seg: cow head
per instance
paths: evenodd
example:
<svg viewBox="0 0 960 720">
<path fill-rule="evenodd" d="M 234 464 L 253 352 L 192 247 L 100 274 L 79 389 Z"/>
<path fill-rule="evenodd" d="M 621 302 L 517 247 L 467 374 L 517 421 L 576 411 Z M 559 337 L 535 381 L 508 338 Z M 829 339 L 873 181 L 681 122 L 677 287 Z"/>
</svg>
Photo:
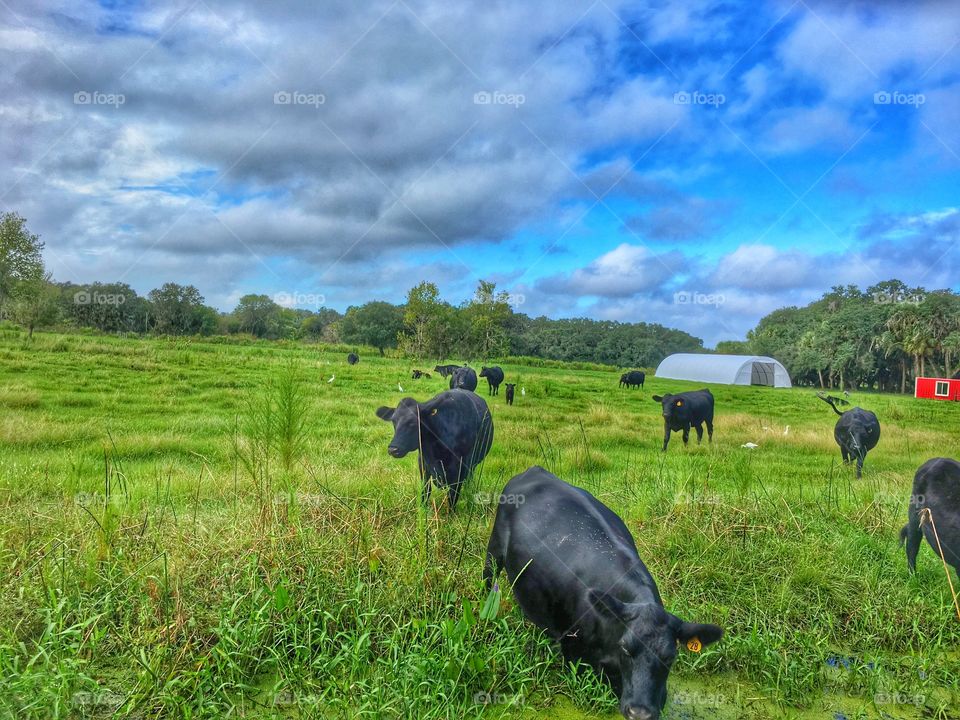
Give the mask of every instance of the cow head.
<svg viewBox="0 0 960 720">
<path fill-rule="evenodd" d="M 626 383 L 628 379 L 628 374 L 630 373 L 625 373 L 621 375 L 620 380 L 621 383 Z"/>
<path fill-rule="evenodd" d="M 599 618 L 605 655 L 604 663 L 619 668 L 621 678 L 620 711 L 627 720 L 657 720 L 666 701 L 668 675 L 676 658 L 679 644 L 697 652 L 702 648 L 719 640 L 724 631 L 716 625 L 686 622 L 668 612 L 659 603 L 624 603 L 606 593 L 591 589 L 588 593 L 588 600 Z"/>
<path fill-rule="evenodd" d="M 420 440 L 423 430 L 421 426 L 424 421 L 424 416 L 437 410 L 429 410 L 412 398 L 403 398 L 396 408 L 382 407 L 378 408 L 376 412 L 377 416 L 386 421 L 392 422 L 394 427 L 394 435 L 388 447 L 388 452 L 392 457 L 401 458 L 410 452 L 420 448 Z"/>
<path fill-rule="evenodd" d="M 515 383 L 506 383 L 505 386 L 508 392 L 512 392 L 515 388 Z"/>
<path fill-rule="evenodd" d="M 672 395 L 668 394 L 663 396 L 657 395 L 651 396 L 654 401 L 661 403 L 664 420 L 671 425 L 683 424 L 689 416 L 686 399 L 679 395 Z"/>
<path fill-rule="evenodd" d="M 484 366 L 484 367 L 481 368 L 481 372 L 479 373 L 479 377 L 487 377 L 488 372 L 488 368 Z"/>
</svg>

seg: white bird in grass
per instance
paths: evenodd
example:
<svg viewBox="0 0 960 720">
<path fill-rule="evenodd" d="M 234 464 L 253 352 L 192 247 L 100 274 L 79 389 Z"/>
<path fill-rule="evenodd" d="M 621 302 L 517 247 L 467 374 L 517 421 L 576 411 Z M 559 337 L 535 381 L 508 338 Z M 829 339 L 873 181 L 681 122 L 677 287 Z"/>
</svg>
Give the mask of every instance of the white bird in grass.
<svg viewBox="0 0 960 720">
<path fill-rule="evenodd" d="M 749 442 L 742 445 L 740 446 L 743 448 L 751 449 L 751 450 L 756 448 L 759 446 L 753 442 Z"/>
<path fill-rule="evenodd" d="M 333 383 L 335 379 L 335 374 L 332 374 L 330 378 L 328 379 L 327 383 Z"/>
<path fill-rule="evenodd" d="M 783 433 L 784 436 L 788 435 L 790 427 L 791 426 L 787 425 L 784 430 Z"/>
<path fill-rule="evenodd" d="M 399 391 L 399 392 L 403 393 L 404 391 L 399 382 L 397 386 Z"/>
<path fill-rule="evenodd" d="M 522 387 L 521 390 L 521 395 L 524 396 L 526 395 L 526 392 L 525 387 Z"/>
</svg>

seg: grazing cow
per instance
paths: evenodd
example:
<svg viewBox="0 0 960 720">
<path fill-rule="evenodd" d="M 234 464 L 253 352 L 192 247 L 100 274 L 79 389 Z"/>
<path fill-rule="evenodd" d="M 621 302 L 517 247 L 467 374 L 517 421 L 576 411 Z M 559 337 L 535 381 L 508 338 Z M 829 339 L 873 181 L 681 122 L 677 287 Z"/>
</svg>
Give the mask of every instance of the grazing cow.
<svg viewBox="0 0 960 720">
<path fill-rule="evenodd" d="M 418 379 L 423 378 L 430 379 L 431 375 L 427 372 L 422 371 L 418 369 L 413 369 L 411 375 L 412 379 Z"/>
<path fill-rule="evenodd" d="M 434 371 L 440 374 L 444 378 L 448 377 L 452 375 L 454 371 L 460 367 L 459 365 L 447 364 L 449 365 L 435 365 Z"/>
<path fill-rule="evenodd" d="M 908 513 L 908 522 L 902 529 L 900 535 L 901 545 L 905 542 L 908 566 L 911 572 L 915 572 L 916 557 L 921 543 L 921 531 L 936 554 L 940 556 L 960 574 L 960 462 L 947 458 L 933 458 L 922 465 L 915 475 Z M 930 517 L 936 529 L 936 536 L 931 526 Z M 938 543 L 942 550 L 942 556 L 938 548 Z"/>
<path fill-rule="evenodd" d="M 478 376 L 487 378 L 488 384 L 488 395 L 498 395 L 500 385 L 504 379 L 504 371 L 498 366 L 488 368 L 483 366 Z"/>
<path fill-rule="evenodd" d="M 653 400 L 661 403 L 664 422 L 664 437 L 662 451 L 666 451 L 672 431 L 683 431 L 683 443 L 687 445 L 691 427 L 696 428 L 698 445 L 702 440 L 704 422 L 708 432 L 708 439 L 712 444 L 714 409 L 714 397 L 708 389 L 693 391 L 688 391 L 673 395 L 669 394 L 663 396 L 657 395 L 652 396 Z"/>
<path fill-rule="evenodd" d="M 347 357 L 347 361 L 349 365 L 354 365 L 359 362 L 359 358 L 356 353 L 350 352 Z"/>
<path fill-rule="evenodd" d="M 380 407 L 376 412 L 377 416 L 394 424 L 394 435 L 388 447 L 388 453 L 395 458 L 402 458 L 411 451 L 418 450 L 421 479 L 423 483 L 422 500 L 426 505 L 430 497 L 432 484 L 449 487 L 449 511 L 454 511 L 462 485 L 488 453 L 493 439 L 493 421 L 485 401 L 474 393 L 461 390 L 449 390 L 440 393 L 428 401 L 421 403 L 412 398 L 403 398 L 396 408 Z"/>
<path fill-rule="evenodd" d="M 834 437 L 841 450 L 841 454 L 844 464 L 851 462 L 856 458 L 856 476 L 859 480 L 862 476 L 862 468 L 867 452 L 875 447 L 880 437 L 880 425 L 876 415 L 872 412 L 856 407 L 846 411 L 839 411 L 832 397 L 819 395 L 817 396 L 829 404 L 836 414 L 840 416 L 835 426 Z"/>
<path fill-rule="evenodd" d="M 620 380 L 619 387 L 629 387 L 638 386 L 643 388 L 645 380 L 645 373 L 642 371 L 630 371 L 621 375 Z"/>
<path fill-rule="evenodd" d="M 466 367 L 458 367 L 451 376 L 449 385 L 450 389 L 463 389 L 471 391 L 475 391 L 478 384 L 478 378 L 476 373 L 472 368 Z"/>
<path fill-rule="evenodd" d="M 512 405 L 514 400 L 515 384 L 510 383 L 505 385 L 506 389 L 505 395 L 507 404 Z"/>
<path fill-rule="evenodd" d="M 501 571 L 505 569 L 516 599 L 526 618 L 559 642 L 566 661 L 585 661 L 607 681 L 619 698 L 621 714 L 632 720 L 657 720 L 665 703 L 667 676 L 676 657 L 678 641 L 695 651 L 722 638 L 723 629 L 715 625 L 686 622 L 665 610 L 655 582 L 639 556 L 634 540 L 622 519 L 585 490 L 570 485 L 538 465 L 511 479 L 502 491 L 486 556 L 484 578 L 488 589 Z"/>
</svg>

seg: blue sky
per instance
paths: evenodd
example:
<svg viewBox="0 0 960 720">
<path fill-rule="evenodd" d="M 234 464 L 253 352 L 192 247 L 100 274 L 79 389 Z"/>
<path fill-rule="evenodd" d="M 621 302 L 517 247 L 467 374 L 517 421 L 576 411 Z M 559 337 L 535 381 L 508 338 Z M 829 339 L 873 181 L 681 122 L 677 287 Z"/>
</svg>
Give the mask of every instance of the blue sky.
<svg viewBox="0 0 960 720">
<path fill-rule="evenodd" d="M 741 337 L 766 313 L 780 306 L 807 303 L 838 283 L 866 286 L 893 277 L 932 289 L 960 284 L 960 8 L 949 2 L 627 2 L 561 3 L 545 8 L 514 4 L 423 1 L 329 2 L 315 9 L 285 2 L 24 2 L 0 9 L 1 121 L 0 208 L 19 211 L 47 243 L 46 260 L 58 281 L 126 281 L 142 293 L 167 281 L 195 284 L 211 304 L 227 310 L 246 292 L 267 293 L 308 308 L 320 301 L 339 309 L 376 298 L 400 303 L 411 285 L 432 279 L 453 303 L 468 298 L 479 279 L 493 279 L 525 313 L 657 322 L 687 330 L 711 344 Z"/>
</svg>

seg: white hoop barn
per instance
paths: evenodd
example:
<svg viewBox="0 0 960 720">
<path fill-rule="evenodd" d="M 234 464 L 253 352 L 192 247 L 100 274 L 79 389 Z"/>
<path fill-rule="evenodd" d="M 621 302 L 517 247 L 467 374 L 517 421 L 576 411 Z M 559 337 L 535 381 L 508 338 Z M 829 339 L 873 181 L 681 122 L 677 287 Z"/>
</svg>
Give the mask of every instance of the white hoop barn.
<svg viewBox="0 0 960 720">
<path fill-rule="evenodd" d="M 783 388 L 792 388 L 790 376 L 784 366 L 774 358 L 761 356 L 680 353 L 668 356 L 661 362 L 656 371 L 656 377 L 668 379 L 687 380 L 710 383 L 744 385 L 759 385 Z"/>
</svg>

